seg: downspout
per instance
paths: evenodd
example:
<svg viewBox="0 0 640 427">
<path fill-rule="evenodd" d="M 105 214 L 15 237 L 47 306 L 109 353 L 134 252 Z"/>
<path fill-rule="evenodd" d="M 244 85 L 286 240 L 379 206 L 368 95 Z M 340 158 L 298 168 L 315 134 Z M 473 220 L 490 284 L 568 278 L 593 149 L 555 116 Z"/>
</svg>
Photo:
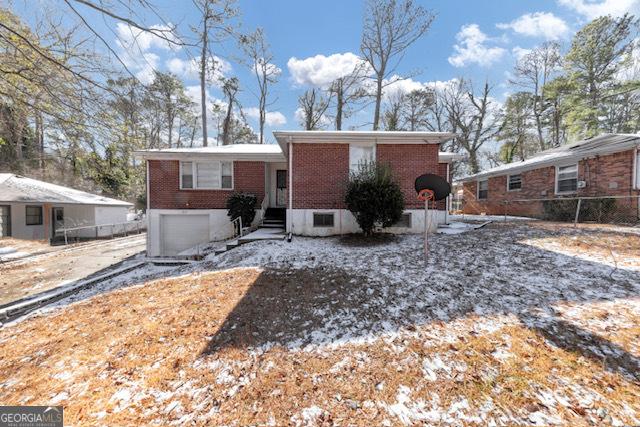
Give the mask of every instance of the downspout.
<svg viewBox="0 0 640 427">
<path fill-rule="evenodd" d="M 444 223 L 448 225 L 448 213 L 451 207 L 451 195 L 449 194 L 446 199 L 445 206 L 445 219 Z M 451 163 L 447 162 L 446 173 L 446 177 L 447 183 L 450 179 L 450 164 Z"/>
<path fill-rule="evenodd" d="M 145 162 L 146 166 L 146 210 L 145 214 L 147 223 L 146 226 L 147 237 L 146 239 L 146 254 L 149 254 L 150 248 L 150 240 L 149 238 L 151 225 L 150 222 L 150 189 L 149 185 L 150 181 L 149 174 L 149 161 L 147 158 Z"/>
<path fill-rule="evenodd" d="M 289 136 L 288 147 L 289 145 L 288 155 L 289 159 L 288 171 L 289 169 L 289 198 L 288 202 L 289 208 L 289 217 L 287 223 L 287 233 L 292 233 L 293 211 L 293 182 L 292 163 L 293 149 L 292 138 L 293 137 Z"/>
</svg>

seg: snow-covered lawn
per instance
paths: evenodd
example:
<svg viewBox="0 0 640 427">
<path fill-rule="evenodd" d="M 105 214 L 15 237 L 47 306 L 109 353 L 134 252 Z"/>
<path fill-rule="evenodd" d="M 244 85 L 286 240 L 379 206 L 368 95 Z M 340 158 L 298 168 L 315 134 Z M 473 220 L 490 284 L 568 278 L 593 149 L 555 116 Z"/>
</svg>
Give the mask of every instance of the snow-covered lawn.
<svg viewBox="0 0 640 427">
<path fill-rule="evenodd" d="M 355 236 L 251 243 L 191 266 L 169 269 L 147 268 L 108 282 L 36 315 L 0 330 L 0 401 L 21 404 L 63 404 L 68 423 L 87 425 L 209 424 L 214 425 L 633 425 L 640 424 L 640 276 L 632 263 L 639 235 L 606 234 L 615 251 L 632 260 L 622 263 L 590 252 L 588 243 L 570 252 L 572 238 L 598 243 L 600 231 L 496 223 L 458 235 L 433 235 L 429 263 L 423 261 L 421 236 L 379 237 L 371 241 Z"/>
</svg>

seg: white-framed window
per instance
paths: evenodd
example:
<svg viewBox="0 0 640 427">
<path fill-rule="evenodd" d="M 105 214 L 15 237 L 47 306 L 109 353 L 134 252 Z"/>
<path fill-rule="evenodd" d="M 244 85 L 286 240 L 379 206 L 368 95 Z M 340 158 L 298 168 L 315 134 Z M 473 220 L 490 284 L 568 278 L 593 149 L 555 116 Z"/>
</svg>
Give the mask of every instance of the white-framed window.
<svg viewBox="0 0 640 427">
<path fill-rule="evenodd" d="M 577 188 L 578 176 L 578 164 L 571 164 L 573 165 L 560 166 L 556 167 L 556 194 L 567 193 L 571 193 L 576 192 Z"/>
<path fill-rule="evenodd" d="M 313 227 L 334 227 L 334 213 L 327 213 L 313 212 Z"/>
<path fill-rule="evenodd" d="M 477 183 L 477 198 L 478 200 L 487 199 L 488 197 L 488 179 L 484 179 L 486 180 L 479 180 Z"/>
<path fill-rule="evenodd" d="M 522 175 L 520 174 L 516 174 L 512 175 L 509 175 L 507 181 L 507 190 L 509 191 L 513 191 L 520 190 L 522 187 Z"/>
<path fill-rule="evenodd" d="M 375 161 L 375 145 L 367 146 L 349 144 L 349 168 L 350 172 L 357 172 L 362 164 L 371 162 Z"/>
<path fill-rule="evenodd" d="M 180 189 L 233 189 L 233 162 L 229 161 L 185 161 L 180 163 Z"/>
</svg>

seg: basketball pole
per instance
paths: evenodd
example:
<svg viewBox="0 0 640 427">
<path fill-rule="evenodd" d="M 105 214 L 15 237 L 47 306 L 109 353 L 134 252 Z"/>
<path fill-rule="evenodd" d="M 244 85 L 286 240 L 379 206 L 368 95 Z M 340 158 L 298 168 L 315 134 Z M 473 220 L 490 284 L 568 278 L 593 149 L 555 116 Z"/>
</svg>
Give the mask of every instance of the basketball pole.
<svg viewBox="0 0 640 427">
<path fill-rule="evenodd" d="M 425 205 L 425 220 L 424 241 L 424 248 L 425 262 L 428 262 L 428 231 L 429 225 L 428 216 L 429 212 L 428 211 L 428 207 L 429 199 L 427 198 L 426 197 L 424 201 Z"/>
</svg>

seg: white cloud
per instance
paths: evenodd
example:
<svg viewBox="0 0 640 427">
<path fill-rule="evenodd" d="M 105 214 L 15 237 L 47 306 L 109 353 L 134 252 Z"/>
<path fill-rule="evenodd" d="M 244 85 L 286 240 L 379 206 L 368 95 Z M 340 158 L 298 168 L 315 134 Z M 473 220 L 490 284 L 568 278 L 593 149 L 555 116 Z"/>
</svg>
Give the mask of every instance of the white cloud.
<svg viewBox="0 0 640 427">
<path fill-rule="evenodd" d="M 522 59 L 525 56 L 532 52 L 532 50 L 517 46 L 513 48 L 511 52 L 514 57 L 518 60 Z"/>
<path fill-rule="evenodd" d="M 276 111 L 267 111 L 265 117 L 265 124 L 270 127 L 283 125 L 287 123 L 286 117 L 280 112 Z M 246 116 L 253 118 L 257 120 L 259 117 L 259 109 L 256 107 L 250 107 L 243 110 Z"/>
<path fill-rule="evenodd" d="M 154 72 L 157 68 L 159 60 L 159 56 L 153 53 L 146 52 L 140 55 L 138 61 L 127 64 L 127 66 L 136 71 L 135 74 L 136 78 L 141 82 L 146 85 L 152 83 L 155 77 Z"/>
<path fill-rule="evenodd" d="M 599 16 L 607 15 L 620 16 L 628 12 L 634 14 L 640 13 L 640 0 L 605 0 L 599 1 L 595 0 L 558 0 L 559 4 L 572 10 L 589 19 L 593 19 Z"/>
<path fill-rule="evenodd" d="M 139 29 L 132 27 L 127 24 L 121 22 L 116 25 L 117 38 L 116 43 L 125 50 L 136 50 L 142 52 L 155 48 L 166 50 L 179 50 L 180 46 L 176 44 L 179 40 L 171 31 L 170 27 L 163 25 L 152 25 L 150 28 L 157 31 L 154 33 L 147 31 L 143 31 Z"/>
<path fill-rule="evenodd" d="M 199 78 L 199 65 L 200 57 L 196 57 L 192 59 L 187 59 L 185 60 L 175 57 L 166 61 L 167 69 L 171 72 L 182 78 L 195 79 Z M 214 74 L 212 80 L 215 86 L 218 86 L 217 82 L 222 78 L 229 74 L 232 70 L 231 64 L 227 61 L 214 55 L 213 61 L 215 61 Z M 209 64 L 208 69 L 212 69 L 212 64 Z"/>
<path fill-rule="evenodd" d="M 488 67 L 502 57 L 507 50 L 498 46 L 489 47 L 486 43 L 492 40 L 486 34 L 482 32 L 477 24 L 464 25 L 456 36 L 457 43 L 454 46 L 454 53 L 448 59 L 449 63 L 455 67 L 462 67 L 466 65 L 474 63 L 484 67 Z"/>
<path fill-rule="evenodd" d="M 392 98 L 398 95 L 402 94 L 406 94 L 412 91 L 422 89 L 425 87 L 425 84 L 414 80 L 410 78 L 402 79 L 400 76 L 394 75 L 391 78 L 384 82 L 385 86 L 384 91 L 384 98 Z"/>
<path fill-rule="evenodd" d="M 296 122 L 300 123 L 304 123 L 304 110 L 301 108 L 297 108 L 295 112 L 294 113 L 294 118 Z M 325 114 L 323 114 L 320 119 L 319 121 L 319 125 L 320 127 L 324 127 L 328 126 L 333 123 L 332 122 L 331 118 L 330 118 Z"/>
<path fill-rule="evenodd" d="M 569 28 L 565 21 L 551 13 L 547 12 L 537 12 L 523 15 L 509 23 L 500 23 L 495 26 L 501 29 L 510 29 L 519 34 L 532 37 L 540 37 L 546 40 L 556 40 L 565 37 L 569 32 Z"/>
<path fill-rule="evenodd" d="M 350 52 L 339 54 L 333 54 L 329 56 L 319 55 L 303 59 L 298 59 L 293 57 L 286 63 L 295 85 L 307 85 L 321 87 L 325 87 L 336 79 L 344 76 L 354 71 L 357 66 L 362 63 L 362 59 Z"/>
</svg>

